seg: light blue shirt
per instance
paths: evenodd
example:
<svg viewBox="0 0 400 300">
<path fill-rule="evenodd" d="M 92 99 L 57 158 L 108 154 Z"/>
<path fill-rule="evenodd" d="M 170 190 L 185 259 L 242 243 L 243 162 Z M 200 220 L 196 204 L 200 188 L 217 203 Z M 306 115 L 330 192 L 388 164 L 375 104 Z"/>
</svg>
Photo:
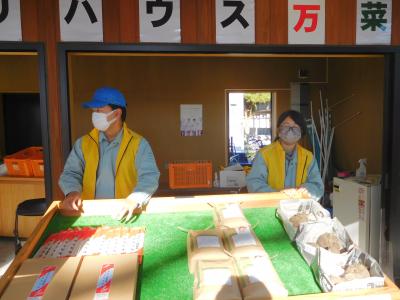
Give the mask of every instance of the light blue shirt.
<svg viewBox="0 0 400 300">
<path fill-rule="evenodd" d="M 255 157 L 252 164 L 252 168 L 249 174 L 246 178 L 247 184 L 247 188 L 249 192 L 278 192 L 267 184 L 267 179 L 269 175 L 268 169 L 263 158 L 259 151 Z M 323 196 L 324 191 L 324 187 L 316 160 L 315 161 L 314 157 L 308 170 L 308 174 L 307 181 L 301 186 L 307 189 L 313 199 L 318 200 Z M 296 188 L 297 159 L 297 150 L 291 155 L 286 154 L 285 165 L 285 188 Z"/>
<path fill-rule="evenodd" d="M 111 199 L 115 198 L 115 184 L 116 162 L 117 157 L 122 138 L 123 128 L 116 137 L 110 143 L 107 139 L 104 133 L 100 131 L 99 138 L 100 152 L 99 163 L 97 171 L 95 199 Z M 144 138 L 142 138 L 135 158 L 135 165 L 138 175 L 138 181 L 136 186 L 128 198 L 136 200 L 141 205 L 146 205 L 153 194 L 157 189 L 160 173 L 157 167 L 153 153 L 149 144 Z M 59 185 L 65 195 L 73 191 L 82 192 L 82 186 L 85 163 L 81 146 L 82 138 L 79 138 L 75 143 L 71 151 L 59 180 Z"/>
</svg>

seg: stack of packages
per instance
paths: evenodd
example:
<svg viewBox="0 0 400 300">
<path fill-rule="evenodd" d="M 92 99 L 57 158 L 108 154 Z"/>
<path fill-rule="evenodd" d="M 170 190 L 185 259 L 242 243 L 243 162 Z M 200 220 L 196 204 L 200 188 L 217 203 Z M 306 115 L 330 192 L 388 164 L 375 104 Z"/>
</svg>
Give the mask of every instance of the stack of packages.
<svg viewBox="0 0 400 300">
<path fill-rule="evenodd" d="M 135 299 L 138 268 L 143 255 L 144 235 L 144 228 L 108 227 L 102 227 L 94 228 L 86 227 L 65 230 L 51 235 L 43 244 L 32 259 L 26 259 L 4 293 L 1 299 L 71 299 L 75 300 L 92 299 L 120 299 L 125 297 L 129 299 Z"/>
<path fill-rule="evenodd" d="M 143 255 L 144 237 L 144 228 L 112 227 L 103 226 L 95 228 L 89 227 L 68 229 L 54 234 L 50 235 L 36 253 L 34 258 L 56 258 L 82 256 L 97 255 L 110 255 L 119 254 L 138 253 L 139 257 Z"/>
<path fill-rule="evenodd" d="M 270 299 L 277 297 L 286 297 L 288 294 L 263 247 L 251 227 L 238 204 L 230 204 L 214 207 L 214 220 L 216 229 L 200 231 L 188 231 L 188 260 L 190 273 L 194 273 L 195 280 L 193 292 L 195 300 L 208 299 L 230 300 L 243 299 L 247 300 Z"/>
<path fill-rule="evenodd" d="M 312 200 L 306 201 L 300 200 L 296 201 L 288 200 L 282 200 L 276 213 L 282 221 L 284 227 L 290 239 L 295 241 L 298 249 L 307 263 L 311 266 L 315 276 L 323 291 L 327 292 L 336 291 L 345 291 L 369 288 L 379 287 L 384 285 L 384 277 L 380 267 L 373 257 L 356 247 L 342 224 L 335 218 L 331 220 L 329 212 L 324 209 L 318 202 Z"/>
</svg>

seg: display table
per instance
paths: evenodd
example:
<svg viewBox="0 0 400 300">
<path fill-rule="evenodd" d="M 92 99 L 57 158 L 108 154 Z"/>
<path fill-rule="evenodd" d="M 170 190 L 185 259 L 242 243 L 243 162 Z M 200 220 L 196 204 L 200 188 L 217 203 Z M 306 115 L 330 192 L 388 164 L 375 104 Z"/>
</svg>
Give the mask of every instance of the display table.
<svg viewBox="0 0 400 300">
<path fill-rule="evenodd" d="M 44 178 L 32 177 L 22 177 L 0 176 L 0 236 L 13 236 L 16 209 L 19 203 L 23 202 L 25 200 L 35 198 L 45 198 L 45 191 Z M 39 223 L 40 217 L 20 217 L 19 222 L 19 235 L 22 237 L 29 237 L 37 224 Z"/>
<path fill-rule="evenodd" d="M 141 270 L 139 287 L 140 299 L 192 299 L 193 276 L 189 273 L 187 265 L 186 234 L 177 227 L 198 230 L 208 227 L 213 223 L 210 203 L 227 202 L 240 202 L 247 218 L 252 225 L 256 225 L 254 230 L 270 257 L 275 268 L 285 286 L 289 292 L 289 299 L 338 299 L 344 297 L 363 295 L 371 296 L 376 295 L 378 299 L 382 299 L 383 295 L 389 296 L 393 299 L 400 299 L 400 292 L 390 279 L 385 278 L 385 287 L 352 292 L 332 293 L 322 293 L 310 269 L 286 234 L 280 222 L 275 216 L 275 208 L 282 196 L 279 192 L 269 194 L 243 194 L 200 196 L 188 198 L 153 198 L 147 208 L 146 212 L 125 226 L 146 226 L 146 231 L 143 266 Z M 33 233 L 3 277 L 0 282 L 0 296 L 23 261 L 32 256 L 43 241 L 49 234 L 68 228 L 78 226 L 96 226 L 101 225 L 120 226 L 120 222 L 111 218 L 110 215 L 118 211 L 122 205 L 121 201 L 114 200 L 84 201 L 84 213 L 79 217 L 67 217 L 59 215 L 58 202 L 53 203 Z"/>
</svg>

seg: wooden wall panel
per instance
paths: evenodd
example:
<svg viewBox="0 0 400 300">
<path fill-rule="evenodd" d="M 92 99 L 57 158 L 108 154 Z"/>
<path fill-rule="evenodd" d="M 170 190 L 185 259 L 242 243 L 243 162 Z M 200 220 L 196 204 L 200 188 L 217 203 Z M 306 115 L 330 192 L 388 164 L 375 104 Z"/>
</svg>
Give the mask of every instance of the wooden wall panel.
<svg viewBox="0 0 400 300">
<path fill-rule="evenodd" d="M 400 45 L 400 0 L 392 0 L 392 44 L 395 45 Z"/>
<path fill-rule="evenodd" d="M 216 22 L 215 0 L 197 0 L 196 4 L 197 12 L 197 20 L 196 18 L 197 26 L 197 44 L 212 44 L 216 43 L 216 26 L 215 22 Z"/>
<path fill-rule="evenodd" d="M 356 38 L 356 28 L 357 0 L 326 0 L 326 44 L 344 45 L 348 45 L 355 44 Z"/>
<path fill-rule="evenodd" d="M 38 0 L 20 0 L 21 17 L 22 37 L 23 41 L 34 42 L 39 40 L 38 19 Z"/>
<path fill-rule="evenodd" d="M 271 24 L 270 13 L 271 9 L 270 4 L 270 0 L 255 0 L 255 38 L 256 44 L 270 44 L 270 30 Z"/>
<path fill-rule="evenodd" d="M 270 32 L 270 44 L 288 44 L 288 2 L 280 0 L 270 0 L 270 23 L 271 27 Z"/>
<path fill-rule="evenodd" d="M 102 4 L 103 24 L 103 38 L 104 42 L 115 43 L 120 42 L 120 32 L 124 30 L 124 31 L 129 29 L 125 28 L 120 28 L 120 0 L 103 0 Z"/>
<path fill-rule="evenodd" d="M 58 179 L 63 167 L 62 157 L 61 128 L 60 96 L 59 83 L 59 75 L 57 51 L 57 44 L 60 40 L 59 19 L 59 12 L 58 1 L 50 0 L 42 0 L 38 2 L 38 20 L 39 40 L 45 42 L 46 50 L 46 63 L 47 91 L 48 105 L 49 125 L 50 149 L 52 176 L 53 199 L 62 199 L 63 195 L 58 187 Z"/>
<path fill-rule="evenodd" d="M 125 43 L 136 43 L 140 41 L 139 34 L 139 0 L 120 0 L 120 17 L 119 15 L 121 33 L 120 31 L 120 42 Z"/>
<path fill-rule="evenodd" d="M 198 38 L 197 35 L 198 30 L 197 11 L 197 0 L 181 0 L 180 4 L 181 10 L 180 12 L 181 16 L 181 42 L 186 44 L 191 43 L 196 43 Z"/>
</svg>

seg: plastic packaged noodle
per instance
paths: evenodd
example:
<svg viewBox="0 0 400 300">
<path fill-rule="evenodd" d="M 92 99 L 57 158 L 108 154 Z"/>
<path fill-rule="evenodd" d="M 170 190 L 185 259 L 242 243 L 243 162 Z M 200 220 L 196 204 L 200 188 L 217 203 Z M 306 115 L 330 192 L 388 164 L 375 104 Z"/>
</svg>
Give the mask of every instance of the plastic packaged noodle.
<svg viewBox="0 0 400 300">
<path fill-rule="evenodd" d="M 241 300 L 242 298 L 237 280 L 237 274 L 232 260 L 226 260 L 224 261 L 198 261 L 195 268 L 194 279 L 193 296 L 193 300 Z"/>
<path fill-rule="evenodd" d="M 228 204 L 218 205 L 214 206 L 214 223 L 217 228 L 228 228 L 249 227 L 250 225 L 248 221 L 247 221 L 239 204 L 235 203 Z"/>
<path fill-rule="evenodd" d="M 213 230 L 195 231 L 189 231 L 187 240 L 188 262 L 188 267 L 190 272 L 193 273 L 196 263 L 200 260 L 226 260 L 230 259 L 230 257 L 224 248 L 222 231 L 218 229 L 211 229 Z"/>
<path fill-rule="evenodd" d="M 342 253 L 349 252 L 354 246 L 353 242 L 342 224 L 335 218 L 333 219 L 326 219 L 311 223 L 305 223 L 301 224 L 295 239 L 298 248 L 303 257 L 310 266 L 316 254 L 317 248 L 321 247 L 326 249 L 333 253 L 339 254 Z"/>
<path fill-rule="evenodd" d="M 226 229 L 223 231 L 226 250 L 234 257 L 245 257 L 260 256 L 267 255 L 262 245 L 255 234 L 253 230 L 249 227 L 241 227 L 234 229 Z"/>
<path fill-rule="evenodd" d="M 275 270 L 267 254 L 263 256 L 251 257 L 235 259 L 239 278 L 239 285 L 241 289 L 244 300 L 255 300 L 274 299 L 277 297 L 287 297 L 288 293 L 281 280 Z"/>
<path fill-rule="evenodd" d="M 318 248 L 316 258 L 313 262 L 312 267 L 315 276 L 324 292 L 341 291 L 346 291 L 371 288 L 380 287 L 384 286 L 384 276 L 381 268 L 374 258 L 365 252 L 358 248 L 353 248 L 350 252 L 342 254 L 334 254 L 322 248 Z"/>
<path fill-rule="evenodd" d="M 330 219 L 330 213 L 325 209 L 317 202 L 313 200 L 281 200 L 277 212 L 278 217 L 282 220 L 283 225 L 290 239 L 293 240 L 296 234 L 301 223 L 318 221 L 324 219 Z"/>
</svg>

